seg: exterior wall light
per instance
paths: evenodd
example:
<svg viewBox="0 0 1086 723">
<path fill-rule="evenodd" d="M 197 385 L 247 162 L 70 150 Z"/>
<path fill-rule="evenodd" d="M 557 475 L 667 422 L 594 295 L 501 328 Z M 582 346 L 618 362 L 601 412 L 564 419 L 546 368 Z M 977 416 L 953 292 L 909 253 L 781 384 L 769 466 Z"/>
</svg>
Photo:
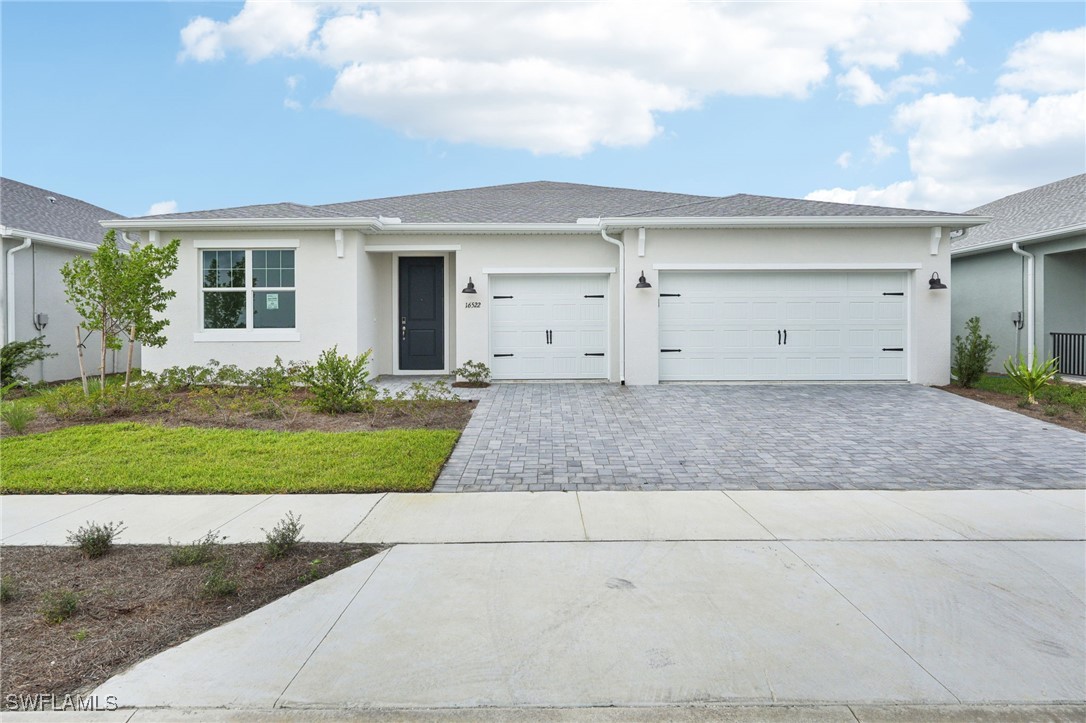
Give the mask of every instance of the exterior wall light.
<svg viewBox="0 0 1086 723">
<path fill-rule="evenodd" d="M 468 294 L 477 294 L 477 291 L 470 275 L 468 282 L 466 286 L 461 293 Z"/>
<path fill-rule="evenodd" d="M 943 283 L 942 283 L 938 273 L 934 271 L 929 281 L 929 290 L 939 290 L 949 288 Z"/>
<path fill-rule="evenodd" d="M 643 269 L 635 288 L 640 289 L 652 288 L 652 285 L 647 281 L 643 271 Z"/>
</svg>

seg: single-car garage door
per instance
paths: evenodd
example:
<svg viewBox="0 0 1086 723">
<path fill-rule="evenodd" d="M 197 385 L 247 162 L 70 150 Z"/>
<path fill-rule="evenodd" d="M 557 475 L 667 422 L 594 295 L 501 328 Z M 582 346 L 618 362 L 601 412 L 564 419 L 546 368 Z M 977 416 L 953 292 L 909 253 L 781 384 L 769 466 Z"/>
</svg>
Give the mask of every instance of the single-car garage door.
<svg viewBox="0 0 1086 723">
<path fill-rule="evenodd" d="M 492 376 L 496 379 L 578 379 L 607 377 L 608 305 L 607 295 L 608 277 L 603 275 L 564 274 L 560 275 L 496 275 L 490 277 L 490 339 Z"/>
<path fill-rule="evenodd" d="M 766 272 L 680 272 L 660 273 L 660 380 L 905 380 L 907 376 L 907 333 L 906 274 L 902 272 L 836 272 L 826 271 Z"/>
</svg>

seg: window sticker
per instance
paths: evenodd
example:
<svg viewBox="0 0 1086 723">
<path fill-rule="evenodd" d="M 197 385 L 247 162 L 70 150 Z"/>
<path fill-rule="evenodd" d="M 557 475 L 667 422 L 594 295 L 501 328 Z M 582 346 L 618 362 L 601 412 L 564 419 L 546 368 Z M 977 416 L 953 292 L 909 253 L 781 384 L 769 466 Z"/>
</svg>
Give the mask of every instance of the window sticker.
<svg viewBox="0 0 1086 723">
<path fill-rule="evenodd" d="M 279 295 L 276 293 L 266 293 L 266 310 L 278 310 L 279 306 Z"/>
</svg>

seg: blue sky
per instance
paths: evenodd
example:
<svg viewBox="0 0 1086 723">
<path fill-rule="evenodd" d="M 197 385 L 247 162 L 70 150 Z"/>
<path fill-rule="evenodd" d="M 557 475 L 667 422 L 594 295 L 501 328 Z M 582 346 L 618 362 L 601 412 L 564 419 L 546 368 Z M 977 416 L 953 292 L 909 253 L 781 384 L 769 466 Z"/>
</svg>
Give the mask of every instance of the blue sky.
<svg viewBox="0 0 1086 723">
<path fill-rule="evenodd" d="M 186 210 L 287 200 L 318 203 L 542 179 L 713 195 L 739 192 L 960 210 L 1039 184 L 1086 171 L 1085 6 L 1081 3 L 775 4 L 637 6 L 512 4 L 429 5 L 2 2 L 2 174 L 135 216 L 152 208 Z"/>
</svg>

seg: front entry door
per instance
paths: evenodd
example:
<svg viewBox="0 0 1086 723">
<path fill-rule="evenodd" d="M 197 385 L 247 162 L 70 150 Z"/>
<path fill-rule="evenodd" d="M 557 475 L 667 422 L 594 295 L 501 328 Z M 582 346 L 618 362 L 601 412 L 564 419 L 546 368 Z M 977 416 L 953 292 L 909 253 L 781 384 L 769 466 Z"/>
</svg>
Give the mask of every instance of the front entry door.
<svg viewBox="0 0 1086 723">
<path fill-rule="evenodd" d="M 398 313 L 399 329 L 399 370 L 431 371 L 444 369 L 444 308 L 443 301 L 444 259 L 440 257 L 400 257 L 399 262 L 399 302 Z"/>
</svg>

